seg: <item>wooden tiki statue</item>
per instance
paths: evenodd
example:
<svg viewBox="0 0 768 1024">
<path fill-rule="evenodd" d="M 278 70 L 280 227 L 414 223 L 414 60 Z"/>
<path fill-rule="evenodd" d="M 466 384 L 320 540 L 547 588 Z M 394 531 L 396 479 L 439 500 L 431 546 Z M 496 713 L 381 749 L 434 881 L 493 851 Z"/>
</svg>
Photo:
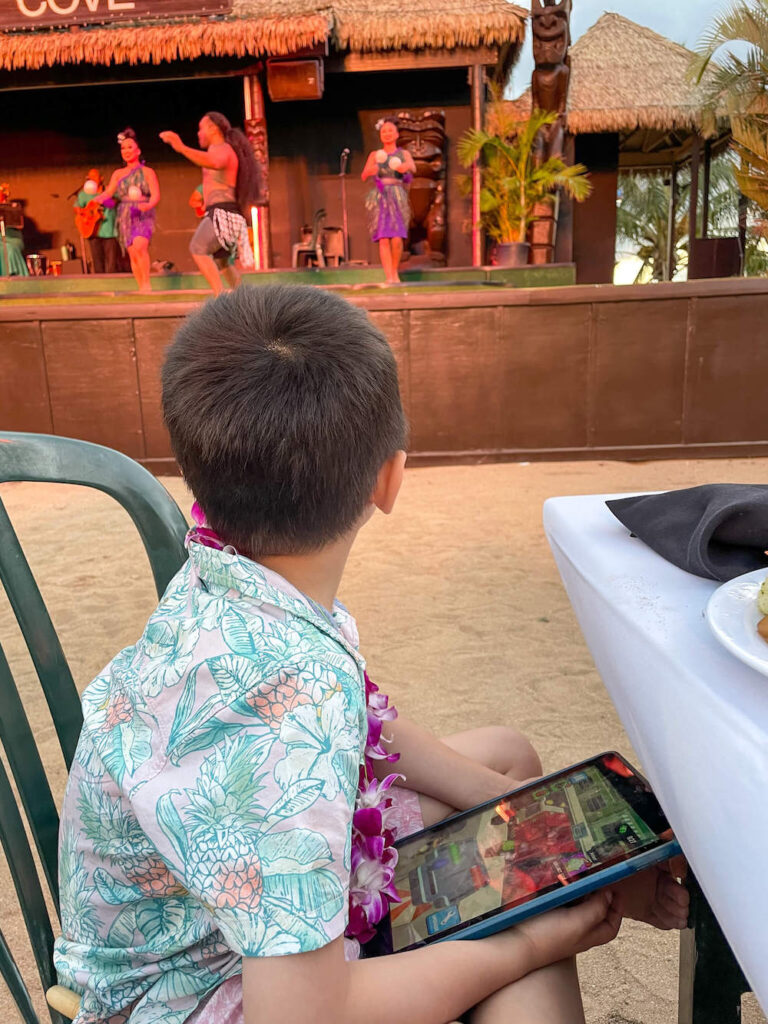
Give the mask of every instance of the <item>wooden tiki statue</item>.
<svg viewBox="0 0 768 1024">
<path fill-rule="evenodd" d="M 543 130 L 539 141 L 538 156 L 540 161 L 563 156 L 565 139 L 565 117 L 570 74 L 570 58 L 568 53 L 570 42 L 570 17 L 572 0 L 532 0 L 532 31 L 535 66 L 532 76 L 532 107 L 555 112 L 559 115 L 557 121 Z M 540 218 L 531 227 L 532 262 L 536 264 L 553 262 L 556 221 L 553 204 L 543 204 L 537 212 Z"/>
<path fill-rule="evenodd" d="M 444 263 L 446 259 L 446 158 L 445 111 L 425 111 L 421 113 L 403 112 L 397 113 L 397 122 L 400 135 L 399 144 L 412 154 L 416 167 L 416 175 L 411 183 L 409 192 L 412 211 L 412 218 L 408 246 L 412 255 L 425 256 L 429 261 Z"/>
</svg>

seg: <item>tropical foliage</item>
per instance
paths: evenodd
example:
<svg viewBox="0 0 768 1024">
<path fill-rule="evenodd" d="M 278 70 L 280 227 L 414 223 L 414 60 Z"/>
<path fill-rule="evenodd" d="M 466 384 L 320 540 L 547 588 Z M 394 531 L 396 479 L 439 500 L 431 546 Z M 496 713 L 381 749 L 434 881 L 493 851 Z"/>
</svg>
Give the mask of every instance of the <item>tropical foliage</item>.
<svg viewBox="0 0 768 1024">
<path fill-rule="evenodd" d="M 716 18 L 699 43 L 697 57 L 691 72 L 702 85 L 706 99 L 706 127 L 710 127 L 718 115 L 726 115 L 730 118 L 734 141 L 733 148 L 740 160 L 735 176 L 741 191 L 763 210 L 768 210 L 768 0 L 737 0 Z"/>
<path fill-rule="evenodd" d="M 578 201 L 586 200 L 592 189 L 585 167 L 581 164 L 569 166 L 560 158 L 540 159 L 538 143 L 541 132 L 557 120 L 556 113 L 535 109 L 527 121 L 518 121 L 497 96 L 492 104 L 487 130 L 469 129 L 458 142 L 458 155 L 462 165 L 469 169 L 478 158 L 481 163 L 480 223 L 494 241 L 502 243 L 525 242 L 528 227 L 536 217 L 534 210 L 538 203 L 554 201 L 555 190 L 559 188 Z M 459 177 L 460 188 L 465 195 L 471 194 L 472 180 L 470 173 Z"/>
<path fill-rule="evenodd" d="M 667 274 L 670 186 L 661 174 L 622 174 L 619 180 L 617 218 L 617 256 L 633 255 L 642 261 L 634 283 L 667 280 Z M 683 189 L 678 188 L 678 202 L 674 227 L 675 241 L 673 275 L 685 265 L 687 259 L 688 205 L 684 200 Z"/>
<path fill-rule="evenodd" d="M 621 174 L 619 181 L 617 219 L 617 257 L 631 255 L 640 259 L 641 264 L 636 277 L 636 283 L 667 280 L 667 273 L 670 194 L 671 182 L 661 174 Z M 709 237 L 732 236 L 738 233 L 739 210 L 738 161 L 732 154 L 726 153 L 714 160 L 711 165 L 708 233 Z M 672 278 L 686 268 L 688 257 L 690 186 L 690 172 L 686 169 L 677 178 Z M 768 274 L 768 251 L 763 240 L 764 230 L 759 207 L 752 201 L 747 210 L 748 217 L 745 273 L 749 276 Z"/>
</svg>

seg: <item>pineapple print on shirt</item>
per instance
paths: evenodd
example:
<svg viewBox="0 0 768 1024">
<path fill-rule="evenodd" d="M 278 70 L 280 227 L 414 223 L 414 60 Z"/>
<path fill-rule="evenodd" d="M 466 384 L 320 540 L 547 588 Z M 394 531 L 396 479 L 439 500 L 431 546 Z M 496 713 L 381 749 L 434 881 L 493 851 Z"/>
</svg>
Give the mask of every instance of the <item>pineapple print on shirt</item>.
<svg viewBox="0 0 768 1024">
<path fill-rule="evenodd" d="M 347 912 L 351 821 L 366 729 L 363 669 L 354 622 L 339 604 L 330 624 L 283 578 L 237 555 L 190 544 L 190 560 L 173 580 L 138 643 L 115 658 L 82 695 L 85 724 L 65 796 L 60 848 L 63 935 L 56 943 L 55 962 L 62 983 L 84 994 L 77 1024 L 147 1024 L 158 1021 L 181 1024 L 211 990 L 240 970 L 240 957 L 281 955 L 317 949 L 344 933 Z"/>
</svg>

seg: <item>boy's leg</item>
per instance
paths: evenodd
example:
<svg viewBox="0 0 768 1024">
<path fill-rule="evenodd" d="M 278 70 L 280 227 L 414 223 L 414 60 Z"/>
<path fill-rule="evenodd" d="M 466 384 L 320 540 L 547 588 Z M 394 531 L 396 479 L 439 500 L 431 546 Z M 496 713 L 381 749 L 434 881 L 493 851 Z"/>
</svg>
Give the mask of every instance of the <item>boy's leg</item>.
<svg viewBox="0 0 768 1024">
<path fill-rule="evenodd" d="M 519 781 L 540 776 L 542 772 L 542 765 L 536 752 L 529 740 L 521 733 L 511 727 L 503 726 L 488 726 L 456 733 L 443 738 L 444 743 L 461 754 L 502 774 L 510 776 L 510 790 Z M 454 808 L 433 798 L 419 794 L 425 825 L 431 825 L 455 812 Z"/>
<path fill-rule="evenodd" d="M 544 968 L 499 991 L 475 1008 L 467 1019 L 472 1024 L 583 1024 L 584 1016 L 575 958 Z M 443 738 L 443 742 L 465 756 L 510 777 L 510 789 L 518 781 L 542 775 L 542 765 L 534 748 L 524 735 L 511 727 L 501 726 L 488 726 L 456 733 Z M 429 826 L 453 813 L 455 809 L 421 793 L 419 797 L 425 826 Z"/>
<path fill-rule="evenodd" d="M 470 1024 L 584 1024 L 585 1020 L 575 958 L 543 968 L 500 990 L 477 1006 L 468 1017 Z"/>
</svg>

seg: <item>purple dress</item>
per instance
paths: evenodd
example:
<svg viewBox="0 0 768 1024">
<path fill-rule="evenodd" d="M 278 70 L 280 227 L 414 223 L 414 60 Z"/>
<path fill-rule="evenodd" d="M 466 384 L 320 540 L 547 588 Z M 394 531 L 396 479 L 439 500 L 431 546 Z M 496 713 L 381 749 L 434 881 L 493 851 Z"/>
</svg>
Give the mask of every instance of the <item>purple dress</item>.
<svg viewBox="0 0 768 1024">
<path fill-rule="evenodd" d="M 399 148 L 387 155 L 383 161 L 377 161 L 378 165 L 377 175 L 374 181 L 374 186 L 366 197 L 366 203 L 372 240 L 376 242 L 385 238 L 407 238 L 411 219 L 411 209 L 406 188 L 412 177 L 410 173 L 398 170 L 404 161 L 404 151 Z M 384 184 L 382 179 L 396 179 L 396 183 Z M 393 160 L 401 162 L 392 167 Z"/>
<path fill-rule="evenodd" d="M 118 237 L 123 248 L 128 248 L 138 236 L 151 239 L 155 226 L 155 210 L 140 210 L 135 205 L 135 201 L 144 201 L 150 198 L 150 188 L 144 174 L 143 168 L 140 166 L 126 174 L 120 179 L 115 192 L 115 197 L 119 202 L 117 217 Z M 134 187 L 141 190 L 142 200 L 132 200 L 129 196 L 129 190 Z"/>
</svg>

